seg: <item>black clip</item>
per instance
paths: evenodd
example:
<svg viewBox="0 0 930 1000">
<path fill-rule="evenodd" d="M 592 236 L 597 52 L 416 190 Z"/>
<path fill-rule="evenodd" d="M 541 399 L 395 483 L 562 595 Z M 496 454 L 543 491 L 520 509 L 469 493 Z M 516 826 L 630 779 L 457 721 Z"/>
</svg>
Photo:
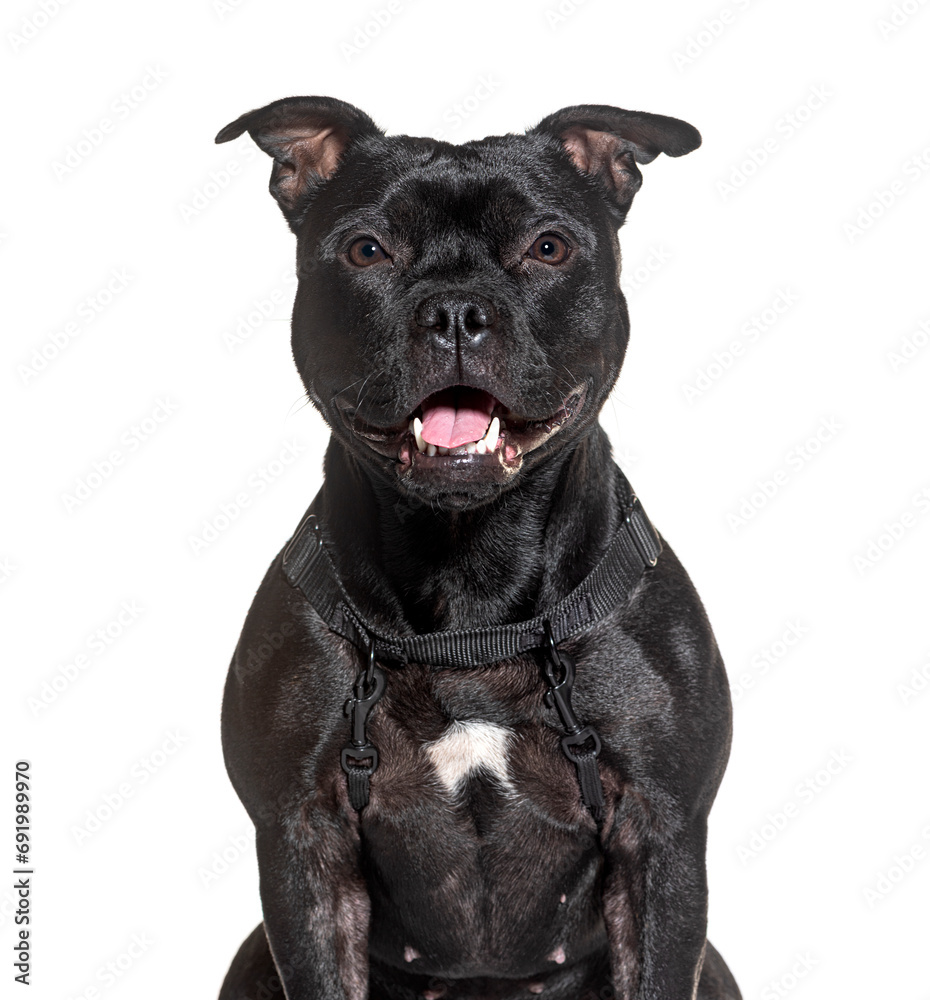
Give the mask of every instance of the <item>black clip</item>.
<svg viewBox="0 0 930 1000">
<path fill-rule="evenodd" d="M 550 624 L 546 619 L 544 626 L 547 646 L 546 651 L 547 655 L 544 667 L 545 676 L 550 685 L 544 700 L 547 707 L 556 709 L 566 732 L 562 739 L 563 752 L 572 760 L 575 756 L 569 748 L 581 745 L 591 739 L 594 743 L 594 756 L 598 755 L 601 748 L 601 742 L 597 733 L 591 726 L 582 726 L 575 713 L 571 704 L 571 695 L 576 673 L 576 666 L 572 657 L 556 648 Z M 557 676 L 556 670 L 561 670 L 561 677 Z"/>
<path fill-rule="evenodd" d="M 550 624 L 547 619 L 544 624 L 547 645 L 544 672 L 550 686 L 544 698 L 547 707 L 556 709 L 564 727 L 568 733 L 576 733 L 582 728 L 571 706 L 571 694 L 575 676 L 575 663 L 571 657 L 556 648 Z"/>
<path fill-rule="evenodd" d="M 374 640 L 369 640 L 367 664 L 359 673 L 353 686 L 353 696 L 346 701 L 343 712 L 352 719 L 352 731 L 351 742 L 342 750 L 341 757 L 342 768 L 347 774 L 362 767 L 361 761 L 370 759 L 371 763 L 367 767 L 369 775 L 376 770 L 379 760 L 377 748 L 368 741 L 367 730 L 367 721 L 369 715 L 383 694 L 386 686 L 386 678 L 383 670 L 375 664 Z M 357 763 L 350 764 L 350 760 Z"/>
<path fill-rule="evenodd" d="M 624 524 L 637 551 L 646 567 L 652 567 L 656 565 L 659 553 L 647 545 L 643 535 L 643 527 L 640 519 L 634 522 L 634 514 L 638 511 L 645 517 L 642 507 L 636 495 L 632 493 L 629 503 L 623 507 L 624 517 Z"/>
<path fill-rule="evenodd" d="M 601 743 L 598 733 L 590 726 L 585 726 L 576 733 L 570 733 L 562 737 L 561 743 L 564 753 L 569 759 L 574 760 L 576 756 L 570 748 L 580 746 L 584 744 L 589 740 L 593 740 L 593 754 L 595 758 L 599 755 L 601 748 Z"/>
<path fill-rule="evenodd" d="M 557 710 L 565 731 L 561 741 L 563 753 L 575 765 L 583 801 L 597 824 L 602 823 L 605 805 L 602 785 L 598 769 L 597 758 L 601 749 L 601 741 L 594 727 L 581 725 L 571 706 L 571 696 L 576 667 L 572 657 L 557 649 L 549 620 L 543 622 L 546 642 L 546 658 L 544 664 L 544 673 L 550 686 L 545 697 L 546 705 Z M 593 743 L 593 749 L 582 749 L 583 744 Z"/>
</svg>

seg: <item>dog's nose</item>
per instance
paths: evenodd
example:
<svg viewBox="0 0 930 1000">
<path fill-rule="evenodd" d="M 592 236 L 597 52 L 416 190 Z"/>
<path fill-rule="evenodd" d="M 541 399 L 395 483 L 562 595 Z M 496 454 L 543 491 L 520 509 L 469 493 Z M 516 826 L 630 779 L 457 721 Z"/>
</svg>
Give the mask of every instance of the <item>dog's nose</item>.
<svg viewBox="0 0 930 1000">
<path fill-rule="evenodd" d="M 495 308 L 491 301 L 478 295 L 455 291 L 430 295 L 416 307 L 414 318 L 418 327 L 429 334 L 434 343 L 441 347 L 467 347 L 476 346 L 482 342 L 495 324 L 497 317 Z"/>
</svg>

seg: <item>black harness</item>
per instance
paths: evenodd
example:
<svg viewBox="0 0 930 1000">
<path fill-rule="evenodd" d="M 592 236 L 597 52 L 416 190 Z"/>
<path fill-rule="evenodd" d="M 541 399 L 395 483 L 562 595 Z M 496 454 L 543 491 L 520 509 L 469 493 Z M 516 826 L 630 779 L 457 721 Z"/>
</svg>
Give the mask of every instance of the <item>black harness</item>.
<svg viewBox="0 0 930 1000">
<path fill-rule="evenodd" d="M 575 662 L 556 645 L 590 628 L 627 598 L 648 567 L 655 566 L 662 543 L 625 478 L 619 472 L 626 499 L 622 522 L 608 549 L 591 573 L 568 595 L 544 613 L 520 623 L 403 636 L 383 634 L 368 623 L 350 599 L 336 571 L 325 542 L 323 524 L 317 514 L 307 514 L 283 552 L 283 568 L 290 585 L 299 588 L 329 628 L 358 647 L 364 661 L 344 710 L 351 720 L 351 742 L 343 749 L 341 763 L 347 777 L 349 799 L 354 809 L 360 810 L 368 804 L 370 780 L 379 763 L 378 751 L 367 738 L 367 719 L 386 689 L 387 677 L 376 661 L 424 663 L 437 668 L 471 668 L 498 662 L 536 650 L 543 650 L 543 673 L 549 685 L 544 704 L 556 709 L 564 729 L 562 750 L 575 766 L 584 803 L 598 823 L 603 817 L 604 799 L 596 760 L 602 744 L 594 728 L 581 724 L 571 706 L 571 695 L 575 674 Z"/>
</svg>

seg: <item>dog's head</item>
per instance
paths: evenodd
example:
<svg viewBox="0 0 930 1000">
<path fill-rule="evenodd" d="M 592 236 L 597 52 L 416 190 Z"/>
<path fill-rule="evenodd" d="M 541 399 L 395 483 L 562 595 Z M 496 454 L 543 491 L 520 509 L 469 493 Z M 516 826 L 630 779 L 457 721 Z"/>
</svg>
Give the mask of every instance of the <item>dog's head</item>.
<svg viewBox="0 0 930 1000">
<path fill-rule="evenodd" d="M 367 115 L 349 104 L 328 97 L 287 98 L 243 115 L 219 132 L 217 143 L 234 139 L 246 131 L 274 161 L 270 189 L 298 240 L 298 282 L 291 342 L 295 361 L 309 395 L 340 440 L 361 460 L 404 490 L 427 501 L 461 508 L 482 503 L 521 479 L 527 471 L 573 441 L 591 425 L 618 375 L 629 335 L 626 305 L 618 284 L 620 259 L 617 235 L 642 180 L 639 168 L 662 152 L 679 157 L 700 145 L 700 133 L 682 120 L 603 106 L 575 106 L 554 113 L 523 135 L 505 135 L 456 145 L 432 139 L 385 135 Z"/>
</svg>

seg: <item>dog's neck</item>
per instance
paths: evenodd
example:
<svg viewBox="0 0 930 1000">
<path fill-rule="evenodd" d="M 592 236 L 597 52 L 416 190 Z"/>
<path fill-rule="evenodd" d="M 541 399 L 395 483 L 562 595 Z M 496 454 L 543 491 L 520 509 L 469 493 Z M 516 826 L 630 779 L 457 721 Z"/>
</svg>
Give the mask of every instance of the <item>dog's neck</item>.
<svg viewBox="0 0 930 1000">
<path fill-rule="evenodd" d="M 529 619 L 567 594 L 590 572 L 614 535 L 620 518 L 616 479 L 607 436 L 597 424 L 579 439 L 524 475 L 520 483 L 490 503 L 461 511 L 443 511 L 414 501 L 356 459 L 334 438 L 327 451 L 320 511 L 333 549 L 335 565 L 351 598 L 370 619 L 395 632 L 405 623 L 416 632 L 480 627 Z"/>
</svg>

